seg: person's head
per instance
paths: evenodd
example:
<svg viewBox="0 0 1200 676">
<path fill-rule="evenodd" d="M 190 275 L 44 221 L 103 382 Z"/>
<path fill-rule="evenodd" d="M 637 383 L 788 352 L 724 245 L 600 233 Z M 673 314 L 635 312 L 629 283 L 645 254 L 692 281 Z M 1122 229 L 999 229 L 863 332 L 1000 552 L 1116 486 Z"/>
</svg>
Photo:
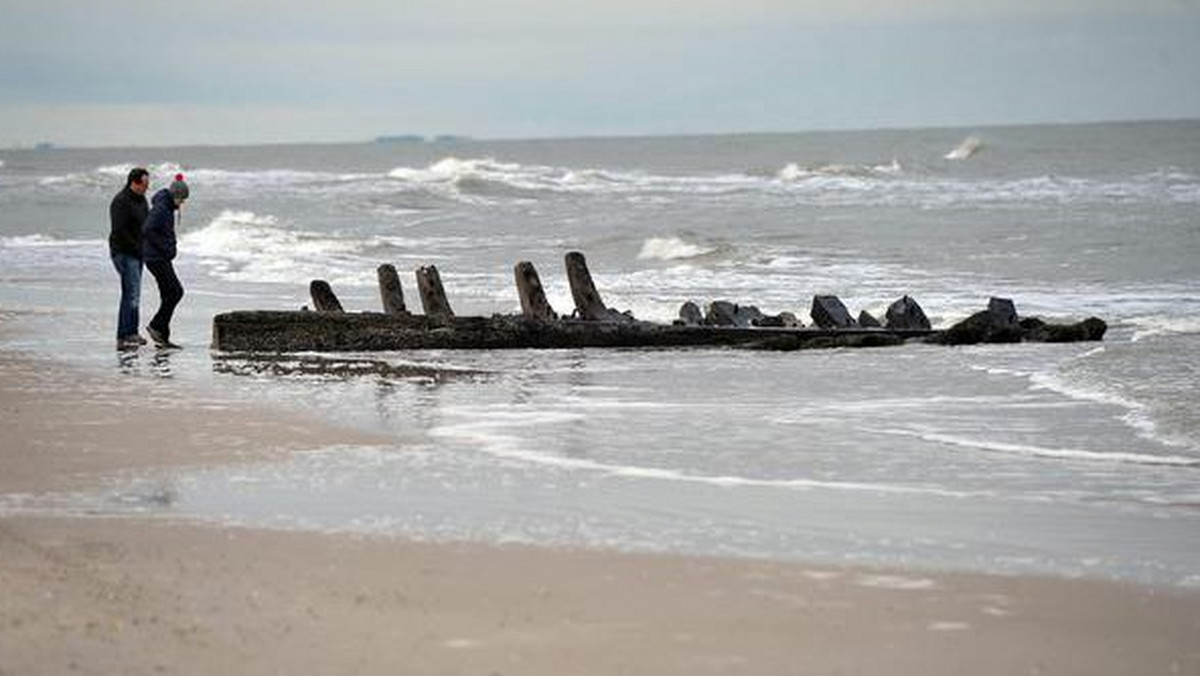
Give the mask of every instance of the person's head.
<svg viewBox="0 0 1200 676">
<path fill-rule="evenodd" d="M 188 185 L 184 180 L 184 175 L 180 173 L 175 175 L 174 181 L 170 185 L 168 189 L 177 208 L 181 206 L 188 197 L 190 193 Z"/>
<path fill-rule="evenodd" d="M 135 167 L 129 173 L 127 179 L 126 188 L 127 188 L 138 194 L 145 194 L 149 186 L 149 173 L 145 168 L 139 167 Z"/>
</svg>

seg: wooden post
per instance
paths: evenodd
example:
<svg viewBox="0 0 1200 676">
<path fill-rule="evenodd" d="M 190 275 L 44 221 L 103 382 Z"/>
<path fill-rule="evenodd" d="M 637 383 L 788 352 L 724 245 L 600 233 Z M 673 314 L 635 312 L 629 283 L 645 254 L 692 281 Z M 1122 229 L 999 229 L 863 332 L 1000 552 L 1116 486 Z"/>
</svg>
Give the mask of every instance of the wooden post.
<svg viewBox="0 0 1200 676">
<path fill-rule="evenodd" d="M 557 316 L 547 301 L 538 273 L 531 262 L 524 261 L 517 263 L 514 269 L 515 278 L 523 314 L 526 318 L 543 321 L 557 321 Z"/>
<path fill-rule="evenodd" d="M 415 272 L 419 292 L 424 310 L 426 316 L 437 318 L 452 318 L 454 314 L 449 304 L 438 272 L 434 265 L 419 267 Z"/>
<path fill-rule="evenodd" d="M 579 252 L 568 252 L 565 257 L 565 265 L 574 302 L 580 319 L 589 320 L 599 320 L 607 318 L 609 313 L 594 285 L 583 254 Z"/>
<path fill-rule="evenodd" d="M 383 310 L 385 314 L 407 316 L 408 312 L 405 305 L 401 284 L 396 268 L 390 264 L 381 264 L 377 270 Z"/>
<path fill-rule="evenodd" d="M 327 281 L 319 280 L 313 280 L 310 284 L 310 295 L 312 299 L 314 307 L 317 312 L 333 312 L 340 313 L 344 312 L 343 307 Z"/>
</svg>

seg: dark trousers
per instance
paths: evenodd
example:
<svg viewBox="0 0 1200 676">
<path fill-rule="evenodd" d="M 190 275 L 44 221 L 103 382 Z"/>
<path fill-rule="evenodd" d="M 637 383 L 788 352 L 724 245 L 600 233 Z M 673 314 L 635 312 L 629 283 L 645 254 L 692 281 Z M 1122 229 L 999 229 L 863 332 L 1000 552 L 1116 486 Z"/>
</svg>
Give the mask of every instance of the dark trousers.
<svg viewBox="0 0 1200 676">
<path fill-rule="evenodd" d="M 157 331 L 166 339 L 170 338 L 170 322 L 176 307 L 184 296 L 184 290 L 175 272 L 171 261 L 161 260 L 145 261 L 145 266 L 155 278 L 160 296 L 160 304 L 159 308 L 148 325 Z"/>
<path fill-rule="evenodd" d="M 142 261 L 138 257 L 120 253 L 112 253 L 111 257 L 114 267 L 120 276 L 121 288 L 118 317 L 117 340 L 138 336 L 139 309 L 142 272 Z"/>
</svg>

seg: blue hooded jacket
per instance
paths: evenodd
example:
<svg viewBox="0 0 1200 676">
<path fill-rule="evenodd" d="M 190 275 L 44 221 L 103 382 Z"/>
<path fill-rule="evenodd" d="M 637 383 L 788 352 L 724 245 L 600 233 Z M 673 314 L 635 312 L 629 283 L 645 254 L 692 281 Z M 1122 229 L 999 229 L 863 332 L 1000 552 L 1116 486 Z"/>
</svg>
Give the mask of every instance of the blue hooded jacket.
<svg viewBox="0 0 1200 676">
<path fill-rule="evenodd" d="M 151 201 L 152 205 L 142 231 L 142 256 L 144 261 L 173 260 L 176 255 L 176 234 L 175 230 L 176 206 L 170 191 L 165 188 L 155 193 Z"/>
</svg>

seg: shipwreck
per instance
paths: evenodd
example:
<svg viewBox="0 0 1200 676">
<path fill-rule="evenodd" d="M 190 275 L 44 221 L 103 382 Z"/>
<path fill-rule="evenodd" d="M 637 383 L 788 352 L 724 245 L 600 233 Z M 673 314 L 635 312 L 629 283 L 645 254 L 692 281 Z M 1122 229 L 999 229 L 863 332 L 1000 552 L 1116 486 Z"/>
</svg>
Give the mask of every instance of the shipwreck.
<svg viewBox="0 0 1200 676">
<path fill-rule="evenodd" d="M 213 319 L 213 349 L 227 353 L 352 352 L 439 349 L 648 348 L 723 346 L 770 350 L 788 350 L 830 347 L 874 347 L 921 341 L 951 345 L 1009 342 L 1065 342 L 1101 340 L 1108 326 L 1095 316 L 1076 323 L 1050 323 L 1034 317 L 1019 317 L 1011 299 L 990 298 L 987 308 L 946 329 L 934 329 L 919 304 L 907 295 L 892 303 L 881 320 L 863 311 L 855 319 L 837 296 L 815 295 L 808 313 L 812 323 L 806 326 L 793 312 L 766 315 L 754 307 L 717 299 L 702 309 L 693 302 L 683 303 L 678 318 L 670 323 L 647 322 L 606 306 L 595 286 L 582 253 L 570 251 L 564 258 L 574 309 L 562 316 L 549 305 L 538 273 L 530 261 L 515 264 L 514 276 L 522 313 L 485 316 L 457 316 L 452 310 L 436 266 L 422 266 L 414 272 L 423 314 L 409 311 L 395 266 L 384 264 L 377 268 L 382 311 L 347 312 L 327 281 L 313 280 L 309 289 L 313 308 L 290 311 L 237 311 L 218 314 Z"/>
</svg>

